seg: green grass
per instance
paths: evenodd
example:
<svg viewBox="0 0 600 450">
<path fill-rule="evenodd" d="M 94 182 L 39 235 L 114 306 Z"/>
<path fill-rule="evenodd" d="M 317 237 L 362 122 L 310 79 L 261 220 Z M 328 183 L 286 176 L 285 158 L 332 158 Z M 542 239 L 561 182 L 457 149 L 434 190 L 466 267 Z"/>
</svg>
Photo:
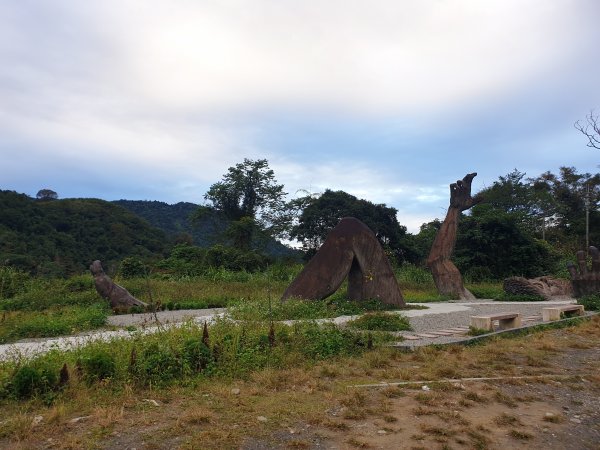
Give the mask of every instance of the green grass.
<svg viewBox="0 0 600 450">
<path fill-rule="evenodd" d="M 103 305 L 93 305 L 91 306 L 68 306 L 40 311 L 5 311 L 0 314 L 0 344 L 10 343 L 25 338 L 33 338 L 50 337 L 73 334 L 84 331 L 95 329 L 104 326 L 110 311 L 108 307 Z"/>
<path fill-rule="evenodd" d="M 358 318 L 347 323 L 349 327 L 362 330 L 377 331 L 388 331 L 392 332 L 399 331 L 411 330 L 410 322 L 406 317 L 398 314 L 381 312 L 377 312 L 375 313 L 368 313 Z"/>
<path fill-rule="evenodd" d="M 600 294 L 596 294 L 594 295 L 590 295 L 584 296 L 578 299 L 578 303 L 582 305 L 584 305 L 585 310 L 590 311 L 596 311 L 600 310 Z"/>
<path fill-rule="evenodd" d="M 536 295 L 528 294 L 508 294 L 503 292 L 502 294 L 493 299 L 497 301 L 516 302 L 528 302 L 545 301 L 544 297 Z"/>
<path fill-rule="evenodd" d="M 502 295 L 504 291 L 501 282 L 481 282 L 477 283 L 468 283 L 464 285 L 476 298 L 481 299 L 494 299 Z"/>
<path fill-rule="evenodd" d="M 192 322 L 154 334 L 134 334 L 132 339 L 117 338 L 107 342 L 98 341 L 69 351 L 55 350 L 25 362 L 6 362 L 0 364 L 0 397 L 15 399 L 49 395 L 52 402 L 60 392 L 60 372 L 65 363 L 70 376 L 92 383 L 103 383 L 113 388 L 123 389 L 125 385 L 162 386 L 174 383 L 187 383 L 190 379 L 216 376 L 223 377 L 245 377 L 252 372 L 264 368 L 290 368 L 338 356 L 360 355 L 367 347 L 367 337 L 348 329 L 341 329 L 332 324 L 319 325 L 311 321 L 298 322 L 291 326 L 276 323 L 272 329 L 268 323 L 237 323 L 227 319 L 219 319 L 207 329 L 208 333 L 204 336 L 202 327 Z M 377 344 L 384 341 L 385 335 L 371 338 Z"/>
<path fill-rule="evenodd" d="M 211 270 L 198 277 L 178 277 L 156 273 L 148 279 L 144 278 L 123 279 L 116 277 L 115 282 L 122 285 L 142 301 L 153 304 L 161 310 L 198 309 L 221 307 L 230 307 L 232 316 L 238 320 L 290 320 L 328 318 L 344 315 L 356 315 L 368 312 L 388 310 L 393 308 L 376 301 L 354 302 L 346 299 L 346 283 L 326 301 L 303 301 L 291 300 L 283 303 L 279 300 L 290 281 L 301 270 L 301 266 L 271 266 L 266 271 L 254 273 L 229 271 L 222 269 Z M 109 313 L 106 307 L 107 302 L 96 293 L 91 275 L 80 275 L 66 279 L 33 278 L 14 270 L 2 269 L 0 273 L 0 319 L 4 316 L 4 321 L 0 323 L 0 342 L 12 342 L 19 339 L 38 337 L 49 337 L 98 328 L 104 325 L 104 317 Z M 426 270 L 406 263 L 396 274 L 406 302 L 430 302 L 448 300 L 448 298 L 438 295 L 430 273 Z M 488 297 L 499 288 L 499 284 L 480 283 L 468 286 L 476 295 Z"/>
<path fill-rule="evenodd" d="M 278 298 L 272 299 L 241 300 L 230 304 L 229 312 L 235 320 L 259 321 L 272 320 L 304 320 L 339 317 L 345 315 L 356 315 L 376 311 L 396 310 L 401 309 L 392 305 L 387 305 L 377 300 L 353 301 L 346 299 L 342 290 L 329 298 L 322 301 L 315 301 L 291 299 L 281 303 Z M 411 309 L 410 305 L 405 309 Z"/>
</svg>

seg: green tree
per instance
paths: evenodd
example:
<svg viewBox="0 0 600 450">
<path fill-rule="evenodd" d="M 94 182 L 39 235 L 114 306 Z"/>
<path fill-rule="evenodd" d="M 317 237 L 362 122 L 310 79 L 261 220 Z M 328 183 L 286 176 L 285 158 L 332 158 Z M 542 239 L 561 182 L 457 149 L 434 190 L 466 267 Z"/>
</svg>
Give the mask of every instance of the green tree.
<svg viewBox="0 0 600 450">
<path fill-rule="evenodd" d="M 412 260 L 416 255 L 412 247 L 408 245 L 406 227 L 399 224 L 396 216 L 397 210 L 384 204 L 375 204 L 369 201 L 358 198 L 343 191 L 326 190 L 323 194 L 317 197 L 309 195 L 293 200 L 291 205 L 299 211 L 297 219 L 291 230 L 290 237 L 296 239 L 301 242 L 305 251 L 311 255 L 321 246 L 330 230 L 334 228 L 343 217 L 354 217 L 362 221 L 373 231 L 380 242 L 392 255 L 398 264 L 405 260 Z"/>
<path fill-rule="evenodd" d="M 205 208 L 205 211 L 214 210 L 230 223 L 226 233 L 236 247 L 246 250 L 250 249 L 253 240 L 262 233 L 274 236 L 283 235 L 288 221 L 285 200 L 286 194 L 283 190 L 284 186 L 277 183 L 274 173 L 269 167 L 267 159 L 252 160 L 244 158 L 244 161 L 230 168 L 220 181 L 212 185 L 203 197 L 212 204 Z"/>
<path fill-rule="evenodd" d="M 556 244 L 567 246 L 570 252 L 584 248 L 585 243 L 586 227 L 586 207 L 589 207 L 589 220 L 590 244 L 600 243 L 600 214 L 597 209 L 600 202 L 600 173 L 593 174 L 587 173 L 578 173 L 574 167 L 560 167 L 558 176 L 548 171 L 532 180 L 534 188 L 539 192 L 544 192 L 547 197 L 552 199 L 552 207 L 547 225 L 546 237 Z"/>
<path fill-rule="evenodd" d="M 48 189 L 42 189 L 37 192 L 36 197 L 39 200 L 47 201 L 50 200 L 54 200 L 58 199 L 58 195 L 55 191 Z"/>
<path fill-rule="evenodd" d="M 476 281 L 487 279 L 501 279 L 511 276 L 522 276 L 530 278 L 553 273 L 557 270 L 558 255 L 548 243 L 534 237 L 528 228 L 524 226 L 520 216 L 516 213 L 506 212 L 489 205 L 479 205 L 470 216 L 465 216 L 461 219 L 454 257 L 455 264 L 466 277 Z"/>
</svg>

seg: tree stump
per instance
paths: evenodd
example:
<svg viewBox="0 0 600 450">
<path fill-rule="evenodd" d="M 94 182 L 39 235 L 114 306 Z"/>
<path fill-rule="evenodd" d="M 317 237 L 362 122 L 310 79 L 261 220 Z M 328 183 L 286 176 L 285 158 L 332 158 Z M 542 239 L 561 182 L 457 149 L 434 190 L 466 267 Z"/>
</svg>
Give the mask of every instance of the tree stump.
<svg viewBox="0 0 600 450">
<path fill-rule="evenodd" d="M 146 308 L 148 305 L 134 297 L 123 287 L 113 282 L 109 276 L 105 274 L 100 261 L 96 259 L 90 266 L 90 270 L 94 278 L 95 287 L 99 295 L 108 301 L 111 307 L 114 311 L 123 310 L 127 310 L 132 307 L 137 306 L 144 308 Z"/>
<path fill-rule="evenodd" d="M 388 258 L 375 235 L 364 223 L 352 217 L 342 218 L 339 223 L 328 235 L 322 246 L 301 272 L 286 289 L 282 297 L 282 301 L 291 298 L 322 300 L 333 294 L 348 276 L 348 297 L 353 300 L 378 299 L 386 304 L 404 307 L 405 303 Z"/>
<path fill-rule="evenodd" d="M 451 258 L 455 246 L 457 235 L 458 223 L 461 212 L 468 209 L 482 201 L 482 196 L 471 197 L 471 185 L 476 173 L 471 173 L 455 183 L 450 184 L 450 204 L 445 219 L 437 233 L 427 260 L 427 265 L 431 270 L 437 290 L 440 294 L 463 300 L 475 299 L 474 295 L 465 288 L 458 268 L 452 263 Z"/>
</svg>

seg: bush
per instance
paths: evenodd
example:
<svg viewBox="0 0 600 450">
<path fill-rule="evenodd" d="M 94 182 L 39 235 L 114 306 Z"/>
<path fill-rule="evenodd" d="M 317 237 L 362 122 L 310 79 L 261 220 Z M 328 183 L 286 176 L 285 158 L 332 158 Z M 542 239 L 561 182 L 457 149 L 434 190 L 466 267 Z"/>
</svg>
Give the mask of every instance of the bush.
<svg viewBox="0 0 600 450">
<path fill-rule="evenodd" d="M 543 297 L 538 295 L 526 294 L 508 294 L 504 292 L 498 296 L 494 299 L 495 301 L 520 302 L 534 302 L 543 301 L 546 299 Z"/>
<path fill-rule="evenodd" d="M 137 371 L 142 383 L 148 385 L 164 385 L 182 375 L 182 365 L 172 348 L 163 343 L 159 343 L 153 342 L 143 350 L 141 357 L 137 362 Z"/>
<path fill-rule="evenodd" d="M 321 360 L 336 355 L 350 355 L 358 353 L 360 348 L 367 345 L 362 341 L 363 337 L 354 333 L 350 330 L 342 330 L 333 324 L 319 325 L 315 323 L 305 323 L 296 330 L 296 343 L 299 347 L 300 352 L 307 357 L 313 360 Z"/>
<path fill-rule="evenodd" d="M 398 314 L 391 314 L 381 312 L 369 313 L 347 323 L 349 327 L 365 330 L 376 331 L 398 331 L 411 330 L 410 322 L 406 317 Z"/>
<path fill-rule="evenodd" d="M 211 351 L 199 338 L 188 338 L 183 344 L 182 355 L 185 363 L 189 369 L 196 372 L 200 372 L 206 369 L 213 361 L 213 356 Z"/>
<path fill-rule="evenodd" d="M 481 283 L 476 285 L 470 284 L 466 285 L 466 287 L 476 298 L 481 299 L 496 299 L 504 294 L 504 291 L 502 287 L 501 283 Z"/>
<path fill-rule="evenodd" d="M 433 283 L 433 278 L 431 272 L 425 268 L 420 267 L 409 263 L 406 263 L 402 265 L 398 274 L 399 281 L 402 283 L 418 285 L 423 284 Z"/>
<path fill-rule="evenodd" d="M 20 293 L 25 291 L 27 282 L 29 281 L 29 275 L 26 273 L 15 269 L 11 267 L 0 267 L 0 299 L 9 299 Z"/>
<path fill-rule="evenodd" d="M 73 276 L 65 281 L 65 287 L 67 291 L 72 292 L 83 292 L 93 290 L 95 290 L 93 277 L 90 275 L 81 275 L 77 276 Z"/>
<path fill-rule="evenodd" d="M 120 267 L 120 275 L 125 279 L 138 278 L 146 276 L 146 269 L 144 264 L 137 258 L 131 257 L 122 259 Z"/>
<path fill-rule="evenodd" d="M 578 299 L 578 303 L 582 305 L 584 305 L 585 310 L 592 311 L 596 311 L 600 310 L 600 294 L 593 294 L 595 295 L 590 295 L 584 296 Z"/>
<path fill-rule="evenodd" d="M 80 360 L 84 378 L 90 382 L 103 380 L 114 377 L 116 372 L 116 364 L 114 356 L 110 353 L 108 351 L 96 348 L 92 348 L 88 354 Z"/>
<path fill-rule="evenodd" d="M 489 267 L 481 266 L 474 266 L 469 268 L 468 268 L 465 274 L 465 279 L 471 282 L 480 282 L 492 280 L 494 279 L 492 272 Z"/>
<path fill-rule="evenodd" d="M 240 271 L 255 272 L 263 269 L 267 267 L 269 260 L 267 257 L 254 251 L 243 251 L 234 247 L 228 247 L 221 245 L 216 245 L 208 249 L 206 256 L 206 264 L 211 267 L 216 268 L 224 268 L 229 270 Z"/>
<path fill-rule="evenodd" d="M 38 367 L 31 364 L 25 364 L 18 369 L 12 379 L 12 391 L 16 398 L 21 399 L 25 399 L 48 392 L 55 388 L 58 383 L 58 377 L 56 372 L 45 366 Z"/>
</svg>

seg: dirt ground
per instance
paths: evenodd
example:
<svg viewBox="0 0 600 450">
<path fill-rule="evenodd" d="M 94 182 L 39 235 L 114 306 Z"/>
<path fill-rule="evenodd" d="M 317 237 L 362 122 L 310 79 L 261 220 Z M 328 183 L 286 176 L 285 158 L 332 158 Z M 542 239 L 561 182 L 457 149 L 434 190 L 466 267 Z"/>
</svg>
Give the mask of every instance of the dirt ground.
<svg viewBox="0 0 600 450">
<path fill-rule="evenodd" d="M 547 331 L 517 338 L 499 339 L 474 347 L 425 348 L 412 353 L 378 350 L 360 357 L 332 360 L 314 366 L 283 370 L 264 370 L 244 380 L 209 380 L 190 385 L 143 391 L 128 388 L 123 392 L 112 392 L 109 386 L 73 390 L 71 397 L 50 406 L 33 403 L 11 406 L 0 413 L 0 448 L 115 449 L 318 449 L 507 449 L 600 449 L 600 319 L 596 317 L 587 323 L 571 328 Z M 502 377 L 502 380 L 463 380 L 467 377 Z M 385 387 L 365 387 L 361 385 L 383 382 L 390 384 Z M 395 386 L 391 383 L 407 381 L 415 384 Z M 439 382 L 417 383 L 420 379 Z"/>
<path fill-rule="evenodd" d="M 353 408 L 352 402 L 331 408 L 326 421 L 315 426 L 305 422 L 272 434 L 268 440 L 248 439 L 241 448 L 245 450 L 302 448 L 311 449 L 349 449 L 362 448 L 385 449 L 505 449 L 510 448 L 567 450 L 600 449 L 600 380 L 599 375 L 600 347 L 588 349 L 572 349 L 547 362 L 565 376 L 533 380 L 512 379 L 501 382 L 458 382 L 434 386 L 426 391 L 418 386 L 402 389 L 391 387 L 357 390 Z M 367 412 L 361 415 L 360 409 Z"/>
</svg>

